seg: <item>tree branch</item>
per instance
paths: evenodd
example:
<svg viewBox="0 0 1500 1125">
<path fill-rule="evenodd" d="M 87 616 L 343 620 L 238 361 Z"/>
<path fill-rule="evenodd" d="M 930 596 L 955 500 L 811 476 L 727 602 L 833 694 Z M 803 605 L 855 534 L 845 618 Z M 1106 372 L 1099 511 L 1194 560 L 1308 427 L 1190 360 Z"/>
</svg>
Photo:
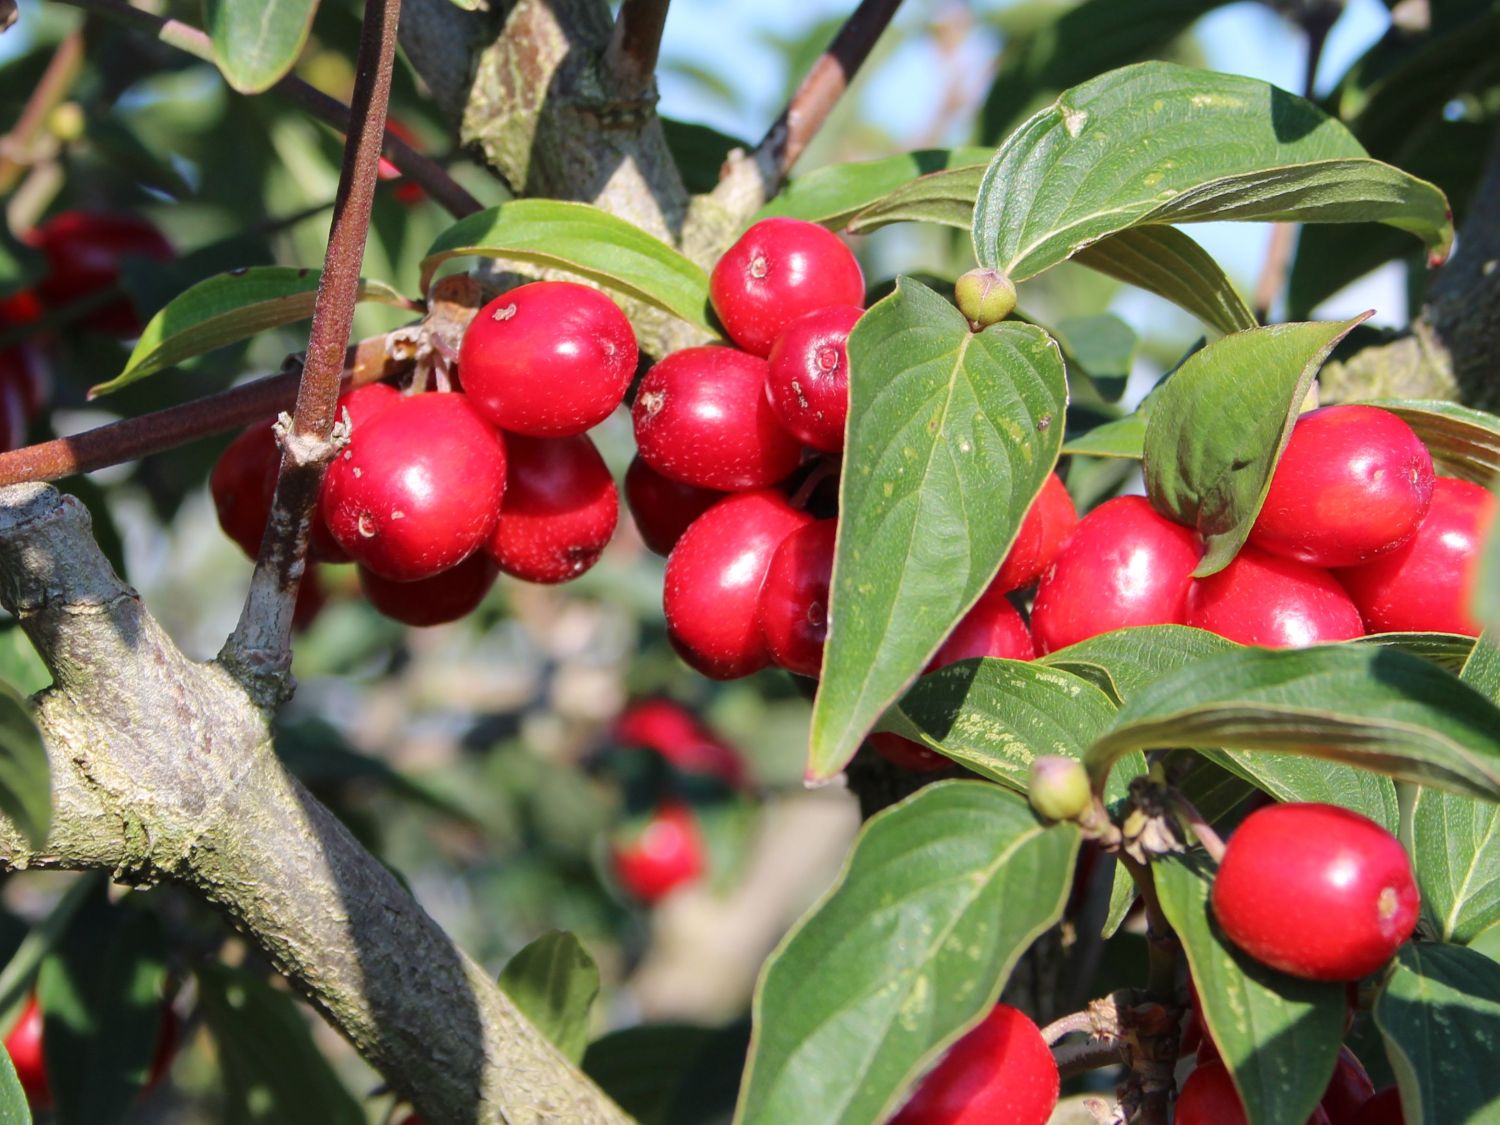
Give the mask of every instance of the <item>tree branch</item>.
<svg viewBox="0 0 1500 1125">
<path fill-rule="evenodd" d="M 0 141 L 0 195 L 9 193 L 33 159 L 33 150 L 52 110 L 66 97 L 77 77 L 83 63 L 83 40 L 80 31 L 75 31 L 65 37 L 58 46 L 11 130 Z"/>
<path fill-rule="evenodd" d="M 670 0 L 623 0 L 604 59 L 605 70 L 612 75 L 614 86 L 622 96 L 636 95 L 655 99 L 655 75 L 660 45 Z"/>
</svg>

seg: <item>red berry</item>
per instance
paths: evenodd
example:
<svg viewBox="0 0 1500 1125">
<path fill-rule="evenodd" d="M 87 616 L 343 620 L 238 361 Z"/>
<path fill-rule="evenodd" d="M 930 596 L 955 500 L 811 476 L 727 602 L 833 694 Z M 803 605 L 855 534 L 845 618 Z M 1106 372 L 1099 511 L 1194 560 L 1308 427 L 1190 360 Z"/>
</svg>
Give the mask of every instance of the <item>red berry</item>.
<svg viewBox="0 0 1500 1125">
<path fill-rule="evenodd" d="M 760 624 L 758 608 L 760 593 L 775 551 L 788 536 L 813 518 L 791 507 L 783 496 L 769 489 L 730 496 L 714 506 L 688 528 L 668 557 L 664 586 L 664 608 L 669 637 L 682 658 L 700 673 L 715 679 L 731 679 L 746 675 L 768 665 L 770 658 Z"/>
<path fill-rule="evenodd" d="M 938 649 L 927 667 L 928 672 L 962 660 L 977 658 L 1003 658 L 1017 660 L 1031 660 L 1035 655 L 1032 637 L 1020 615 L 1003 592 L 992 587 L 985 592 Z"/>
<path fill-rule="evenodd" d="M 828 630 L 828 602 L 837 527 L 836 519 L 824 519 L 805 525 L 786 537 L 774 553 L 759 597 L 759 617 L 770 659 L 777 665 L 799 675 L 816 678 L 820 674 L 823 652 Z"/>
<path fill-rule="evenodd" d="M 602 457 L 586 434 L 560 439 L 537 439 L 506 433 L 507 475 L 500 520 L 486 548 L 504 572 L 530 582 L 551 584 L 569 581 L 583 574 L 596 563 L 613 534 L 618 518 L 618 497 L 615 483 Z"/>
<path fill-rule="evenodd" d="M 1406 1125 L 1398 1086 L 1390 1086 L 1376 1093 L 1361 1107 L 1359 1112 L 1353 1120 L 1353 1125 Z"/>
<path fill-rule="evenodd" d="M 710 282 L 711 303 L 732 340 L 754 355 L 765 357 L 788 325 L 806 313 L 833 305 L 864 305 L 864 278 L 854 255 L 835 234 L 816 224 L 789 218 L 770 218 L 754 224 L 724 254 L 712 271 Z"/>
<path fill-rule="evenodd" d="M 982 1022 L 951 1046 L 936 1067 L 922 1079 L 915 1093 L 891 1120 L 892 1125 L 1045 1125 L 1058 1101 L 1060 1082 L 1058 1067 L 1036 1024 L 1018 1009 L 998 1003 Z"/>
<path fill-rule="evenodd" d="M 44 1020 L 36 998 L 33 993 L 28 998 L 17 1022 L 4 1040 L 4 1045 L 9 1054 L 21 1086 L 32 1109 L 48 1109 L 52 1101 L 44 1057 L 42 1036 Z"/>
<path fill-rule="evenodd" d="M 1334 1071 L 1320 1104 L 1328 1115 L 1331 1125 L 1351 1125 L 1358 1111 L 1374 1094 L 1373 1085 L 1364 1067 L 1348 1046 L 1341 1046 Z"/>
<path fill-rule="evenodd" d="M 25 445 L 28 413 L 26 385 L 19 378 L 8 378 L 0 371 L 0 452 L 18 449 Z"/>
<path fill-rule="evenodd" d="M 1186 623 L 1242 644 L 1275 647 L 1297 647 L 1347 640 L 1364 634 L 1360 613 L 1339 582 L 1327 571 L 1245 546 L 1224 569 L 1204 579 L 1194 580 L 1189 590 Z"/>
<path fill-rule="evenodd" d="M 1395 414 L 1373 407 L 1342 404 L 1313 411 L 1298 418 L 1286 448 L 1276 468 L 1264 504 L 1249 535 L 1249 542 L 1264 551 L 1319 567 L 1340 567 L 1361 563 L 1394 549 L 1411 537 L 1432 500 L 1434 477 L 1431 455 L 1416 434 Z"/>
<path fill-rule="evenodd" d="M 412 581 L 395 581 L 381 576 L 363 566 L 357 567 L 361 589 L 374 608 L 385 616 L 411 626 L 424 627 L 452 622 L 466 616 L 479 605 L 496 580 L 499 569 L 487 553 L 478 551 L 456 565 L 428 578 Z"/>
<path fill-rule="evenodd" d="M 36 229 L 29 240 L 45 254 L 49 272 L 37 288 L 44 302 L 55 305 L 69 304 L 118 283 L 122 261 L 127 257 L 141 257 L 165 263 L 176 254 L 159 230 L 149 221 L 136 215 L 72 211 L 58 214 Z M 85 315 L 81 323 L 101 332 L 124 336 L 136 335 L 143 326 L 129 300 L 123 297 Z"/>
<path fill-rule="evenodd" d="M 52 381 L 50 366 L 42 348 L 36 339 L 28 339 L 0 352 L 0 382 L 13 382 L 20 389 L 28 417 L 35 417 L 47 404 L 50 398 Z M 43 308 L 35 293 L 29 290 L 23 290 L 0 300 L 0 329 L 9 330 L 30 325 L 40 318 Z"/>
<path fill-rule="evenodd" d="M 640 456 L 659 472 L 676 480 L 708 489 L 737 490 L 765 487 L 786 478 L 800 463 L 802 444 L 781 426 L 766 396 L 767 365 L 763 360 L 732 348 L 707 346 L 684 349 L 665 357 L 648 372 L 639 388 L 633 408 L 634 429 Z"/>
<path fill-rule="evenodd" d="M 1325 804 L 1279 804 L 1259 809 L 1246 818 L 1231 838 L 1212 889 L 1213 911 L 1228 938 L 1254 959 L 1295 976 L 1318 980 L 1354 981 L 1379 969 L 1412 933 L 1418 917 L 1420 899 L 1408 858 L 1399 841 L 1377 823 L 1349 810 Z"/>
<path fill-rule="evenodd" d="M 952 759 L 930 748 L 899 735 L 888 732 L 878 732 L 870 734 L 867 741 L 872 750 L 892 764 L 917 773 L 935 772 L 952 768 L 955 764 Z"/>
<path fill-rule="evenodd" d="M 735 748 L 720 740 L 704 727 L 694 715 L 681 705 L 668 699 L 648 699 L 633 704 L 615 721 L 612 737 L 619 743 L 640 746 L 653 750 L 675 766 L 687 772 L 714 775 L 736 788 L 745 782 L 744 762 Z"/>
<path fill-rule="evenodd" d="M 1060 478 L 1055 474 L 1050 474 L 1026 514 L 1011 547 L 991 588 L 1004 592 L 1028 587 L 1037 581 L 1051 565 L 1059 553 L 1063 544 L 1079 522 L 1075 506 Z"/>
<path fill-rule="evenodd" d="M 1368 563 L 1339 571 L 1338 575 L 1363 616 L 1369 631 L 1432 631 L 1478 635 L 1481 627 L 1471 616 L 1469 606 L 1483 542 L 1494 516 L 1495 504 L 1493 494 L 1477 484 L 1450 478 L 1437 478 L 1429 511 L 1408 543 Z"/>
<path fill-rule="evenodd" d="M 322 509 L 333 536 L 351 557 L 379 575 L 398 581 L 416 581 L 450 569 L 479 547 L 493 534 L 505 486 L 506 462 L 502 440 L 460 393 L 424 393 L 400 399 L 357 429 L 350 442 L 329 468 L 323 489 Z"/>
<path fill-rule="evenodd" d="M 614 870 L 617 878 L 628 892 L 646 904 L 654 904 L 674 889 L 697 878 L 704 870 L 704 850 L 696 821 L 688 808 L 678 803 L 664 803 L 653 814 L 642 830 L 630 837 L 616 837 L 611 848 Z"/>
<path fill-rule="evenodd" d="M 804 443 L 824 452 L 837 453 L 844 449 L 845 427 L 849 405 L 847 339 L 863 310 L 853 305 L 838 305 L 811 311 L 791 323 L 776 341 L 769 354 L 767 389 L 772 407 L 783 426 Z"/>
<path fill-rule="evenodd" d="M 478 312 L 462 339 L 459 364 L 464 389 L 484 415 L 504 430 L 541 438 L 579 435 L 605 419 L 620 404 L 637 368 L 638 351 L 634 333 L 622 310 L 607 296 L 597 290 L 571 282 L 541 281 L 521 286 L 490 302 Z"/>
<path fill-rule="evenodd" d="M 1248 1120 L 1228 1070 L 1222 1062 L 1214 1061 L 1198 1065 L 1183 1084 L 1177 1100 L 1174 1119 L 1175 1125 L 1247 1125 Z M 1306 1121 L 1306 1125 L 1330 1125 L 1326 1112 L 1319 1106 Z"/>
<path fill-rule="evenodd" d="M 1032 612 L 1032 629 L 1038 654 L 1051 652 L 1092 636 L 1128 626 L 1184 623 L 1190 576 L 1202 553 L 1197 534 L 1158 515 L 1143 496 L 1126 496 L 1107 501 L 1081 520 L 1039 585 Z"/>
<path fill-rule="evenodd" d="M 666 556 L 689 525 L 722 497 L 724 493 L 679 482 L 657 472 L 637 454 L 632 460 L 625 476 L 624 487 L 626 500 L 641 538 L 648 549 L 659 555 Z"/>
</svg>

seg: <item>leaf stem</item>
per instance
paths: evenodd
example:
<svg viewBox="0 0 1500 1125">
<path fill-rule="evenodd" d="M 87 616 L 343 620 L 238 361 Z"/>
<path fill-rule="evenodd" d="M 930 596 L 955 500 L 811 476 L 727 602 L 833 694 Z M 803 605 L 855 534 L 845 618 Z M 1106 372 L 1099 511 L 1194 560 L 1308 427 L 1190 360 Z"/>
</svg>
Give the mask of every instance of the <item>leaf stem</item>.
<svg viewBox="0 0 1500 1125">
<path fill-rule="evenodd" d="M 1149 864 L 1143 863 L 1122 850 L 1117 857 L 1132 877 L 1140 894 L 1147 920 L 1148 968 L 1147 993 L 1154 998 L 1169 1003 L 1173 1001 L 1176 985 L 1178 942 L 1161 906 Z"/>
<path fill-rule="evenodd" d="M 1173 809 L 1216 865 L 1221 864 L 1226 846 L 1222 838 L 1185 795 L 1174 789 L 1168 789 L 1168 799 Z"/>
</svg>

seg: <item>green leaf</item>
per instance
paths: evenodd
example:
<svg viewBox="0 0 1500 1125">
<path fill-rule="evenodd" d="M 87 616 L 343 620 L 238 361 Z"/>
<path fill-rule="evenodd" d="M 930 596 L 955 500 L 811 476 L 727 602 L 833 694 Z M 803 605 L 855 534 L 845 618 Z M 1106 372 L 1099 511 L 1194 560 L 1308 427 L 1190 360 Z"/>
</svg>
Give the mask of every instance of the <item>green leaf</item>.
<svg viewBox="0 0 1500 1125">
<path fill-rule="evenodd" d="M 28 702 L 8 684 L 0 682 L 0 810 L 15 823 L 33 846 L 40 847 L 45 842 L 51 819 L 50 767 L 41 734 L 36 725 Z"/>
<path fill-rule="evenodd" d="M 1169 226 L 1154 225 L 1128 228 L 1079 250 L 1073 259 L 1079 264 L 1167 299 L 1222 333 L 1231 333 L 1258 326 L 1257 318 L 1216 260 L 1185 234 Z"/>
<path fill-rule="evenodd" d="M 1060 450 L 1061 454 L 1120 459 L 1140 459 L 1143 451 L 1148 413 L 1138 410 L 1129 415 L 1093 428 L 1083 434 L 1067 440 Z"/>
<path fill-rule="evenodd" d="M 27 1097 L 17 1077 L 14 1066 L 7 1051 L 0 1050 L 0 1125 L 31 1125 L 32 1118 Z"/>
<path fill-rule="evenodd" d="M 659 308 L 708 331 L 715 332 L 709 313 L 708 276 L 700 267 L 664 243 L 625 220 L 585 203 L 521 198 L 462 219 L 442 233 L 428 250 L 421 265 L 421 288 L 425 294 L 440 263 L 459 256 L 483 256 L 562 269 Z"/>
<path fill-rule="evenodd" d="M 951 150 L 921 150 L 876 160 L 830 165 L 792 179 L 778 196 L 761 209 L 754 220 L 776 216 L 792 217 L 833 227 L 847 223 L 858 213 L 878 204 L 894 193 L 906 189 L 911 182 L 931 173 L 961 168 L 982 169 L 994 152 L 989 148 L 962 147 Z M 967 226 L 967 218 L 957 225 Z"/>
<path fill-rule="evenodd" d="M 718 184 L 721 168 L 734 148 L 749 150 L 752 146 L 737 138 L 729 136 L 705 125 L 662 117 L 661 123 L 665 140 L 690 194 L 707 194 Z"/>
<path fill-rule="evenodd" d="M 583 1071 L 640 1125 L 700 1125 L 728 1120 L 733 1111 L 748 1048 L 749 1022 L 747 1018 L 720 1029 L 686 1024 L 646 1024 L 610 1033 L 590 1044 L 581 1064 Z"/>
<path fill-rule="evenodd" d="M 1393 633 L 1370 634 L 1349 640 L 1350 644 L 1392 647 L 1422 657 L 1455 674 L 1461 671 L 1474 650 L 1475 637 L 1460 634 L 1440 633 Z"/>
<path fill-rule="evenodd" d="M 258 94 L 268 89 L 288 73 L 299 57 L 307 40 L 317 8 L 317 0 L 203 0 L 205 26 L 211 37 L 214 60 L 230 85 L 242 94 Z"/>
<path fill-rule="evenodd" d="M 224 1094 L 225 1125 L 364 1125 L 366 1118 L 356 1099 L 346 1090 L 311 1037 L 308 1024 L 291 993 L 273 988 L 248 972 L 217 963 L 203 963 L 196 968 L 201 1013 L 216 1043 Z"/>
<path fill-rule="evenodd" d="M 1156 510 L 1202 533 L 1206 551 L 1193 575 L 1203 578 L 1225 568 L 1242 546 L 1265 499 L 1275 467 L 1315 374 L 1335 344 L 1364 319 L 1363 315 L 1344 322 L 1281 324 L 1230 334 L 1195 353 L 1157 390 L 1146 427 L 1143 467 L 1147 492 Z"/>
<path fill-rule="evenodd" d="M 1125 628 L 1098 635 L 1038 658 L 1040 663 L 1068 670 L 1100 687 L 1120 705 L 1127 703 L 1143 690 L 1169 674 L 1194 666 L 1207 659 L 1238 650 L 1239 645 L 1204 630 L 1174 624 Z"/>
<path fill-rule="evenodd" d="M 123 371 L 114 378 L 89 389 L 90 398 L 110 393 L 190 358 L 251 337 L 263 331 L 311 317 L 322 271 L 261 265 L 211 277 L 184 291 L 153 316 L 143 331 Z M 361 279 L 357 299 L 403 305 L 406 299 L 385 283 Z"/>
<path fill-rule="evenodd" d="M 44 918 L 30 929 L 0 973 L 0 1026 L 10 1026 L 33 988 L 36 975 L 41 964 L 67 931 L 75 915 L 103 886 L 106 881 L 102 872 L 86 873 L 71 884 Z"/>
<path fill-rule="evenodd" d="M 513 956 L 499 976 L 499 984 L 531 1023 L 537 1026 L 568 1058 L 576 1063 L 582 1059 L 589 1037 L 589 1014 L 600 987 L 599 971 L 592 958 L 574 934 L 553 930 L 536 939 Z"/>
<path fill-rule="evenodd" d="M 975 205 L 973 240 L 979 265 L 1000 270 L 1019 282 L 1072 257 L 1079 250 L 1127 227 L 1225 219 L 1310 222 L 1379 221 L 1418 234 L 1441 258 L 1453 239 L 1445 198 L 1437 188 L 1368 157 L 1347 130 L 1310 103 L 1253 79 L 1152 62 L 1117 69 L 1061 94 L 1055 103 L 1020 126 L 1000 147 L 985 174 Z"/>
<path fill-rule="evenodd" d="M 984 165 L 974 165 L 929 173 L 898 188 L 848 218 L 844 228 L 851 233 L 866 233 L 897 222 L 917 221 L 963 229 L 969 228 L 972 223 L 974 204 L 984 172 Z"/>
<path fill-rule="evenodd" d="M 1360 812 L 1395 834 L 1399 824 L 1399 809 L 1395 786 L 1389 778 L 1357 767 L 1299 755 L 1261 751 L 1247 752 L 1219 749 L 1204 749 L 1199 752 L 1209 760 L 1238 775 L 1281 802 L 1307 802 L 1333 804 Z"/>
<path fill-rule="evenodd" d="M 1134 330 L 1113 312 L 1083 316 L 1067 317 L 1052 326 L 1052 333 L 1062 347 L 1070 370 L 1082 369 L 1106 401 L 1115 402 L 1121 397 L 1133 366 L 1139 340 Z"/>
<path fill-rule="evenodd" d="M 1299 979 L 1272 969 L 1243 954 L 1224 937 L 1209 909 L 1211 870 L 1206 860 L 1170 855 L 1151 864 L 1163 911 L 1181 941 L 1210 1034 L 1232 1076 L 1251 1125 L 1303 1122 L 1316 1108 L 1333 1073 L 1343 1033 L 1346 1002 L 1344 984 Z"/>
<path fill-rule="evenodd" d="M 1500 1111 L 1500 1084 L 1494 1062 L 1500 1055 L 1500 964 L 1471 949 L 1446 944 L 1408 943 L 1397 952 L 1395 969 L 1374 1004 L 1374 1019 L 1382 1034 L 1400 1086 L 1405 1121 L 1449 1125 L 1481 1124 L 1495 1121 Z"/>
<path fill-rule="evenodd" d="M 919 674 L 949 631 L 993 579 L 1029 505 L 1057 461 L 1067 394 L 1062 358 L 1055 342 L 1035 326 L 1007 321 L 973 334 L 957 309 L 928 288 L 901 278 L 896 291 L 862 316 L 849 338 L 850 409 L 835 564 L 831 586 L 830 629 L 821 684 L 813 709 L 809 777 L 830 778 L 850 759 L 877 718 Z"/>
<path fill-rule="evenodd" d="M 1365 403 L 1391 411 L 1406 421 L 1428 447 L 1436 464 L 1449 474 L 1488 486 L 1500 470 L 1500 417 L 1474 408 L 1443 401 L 1376 399 Z"/>
<path fill-rule="evenodd" d="M 908 1083 L 945 1048 L 986 1014 L 1023 950 L 1061 915 L 1080 839 L 1074 826 L 1039 824 L 1022 798 L 985 783 L 950 781 L 932 785 L 866 822 L 838 886 L 784 940 L 763 969 L 754 1000 L 754 1036 L 737 1118 L 744 1125 L 806 1121 L 834 1125 L 882 1121 Z"/>
<path fill-rule="evenodd" d="M 1243 649 L 1199 662 L 1156 681 L 1124 704 L 1114 726 L 1085 755 L 1092 775 L 1101 781 L 1116 758 L 1125 752 L 1187 745 L 1294 753 L 1358 766 L 1405 780 L 1500 801 L 1500 710 L 1469 686 L 1425 660 L 1394 649 L 1335 645 L 1295 650 Z"/>
</svg>

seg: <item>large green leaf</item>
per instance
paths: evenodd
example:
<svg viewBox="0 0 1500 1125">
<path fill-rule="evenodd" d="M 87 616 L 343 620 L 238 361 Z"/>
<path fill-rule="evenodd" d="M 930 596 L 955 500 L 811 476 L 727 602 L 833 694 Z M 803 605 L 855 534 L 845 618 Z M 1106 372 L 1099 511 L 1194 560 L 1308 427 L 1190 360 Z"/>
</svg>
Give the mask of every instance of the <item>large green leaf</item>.
<svg viewBox="0 0 1500 1125">
<path fill-rule="evenodd" d="M 46 839 L 51 819 L 50 766 L 41 734 L 34 721 L 29 704 L 9 683 L 0 682 L 0 811 L 10 818 L 34 846 L 40 847 Z"/>
<path fill-rule="evenodd" d="M 430 246 L 421 266 L 421 288 L 426 292 L 439 265 L 456 256 L 483 256 L 565 270 L 596 282 L 612 290 L 652 305 L 708 331 L 715 331 L 709 315 L 709 275 L 676 250 L 627 221 L 586 203 L 521 198 L 467 217 L 447 229 Z"/>
<path fill-rule="evenodd" d="M 1428 447 L 1435 462 L 1449 474 L 1487 485 L 1500 473 L 1500 417 L 1481 410 L 1446 401 L 1377 399 L 1366 403 L 1391 411 L 1406 421 Z"/>
<path fill-rule="evenodd" d="M 1101 782 L 1118 756 L 1129 751 L 1182 746 L 1267 750 L 1327 759 L 1490 800 L 1500 800 L 1500 710 L 1476 690 L 1421 657 L 1384 647 L 1337 645 L 1294 650 L 1242 649 L 1196 663 L 1158 680 L 1135 695 L 1119 712 L 1114 726 L 1090 750 L 1085 758 L 1096 783 Z"/>
<path fill-rule="evenodd" d="M 8 1052 L 0 1049 L 0 1125 L 31 1125 L 32 1118 L 27 1097 L 17 1077 L 15 1069 Z"/>
<path fill-rule="evenodd" d="M 1217 749 L 1200 750 L 1206 758 L 1241 777 L 1283 802 L 1308 802 L 1334 804 L 1362 813 L 1395 834 L 1399 824 L 1399 809 L 1395 786 L 1390 778 L 1350 765 L 1293 754 L 1260 751 L 1252 752 Z"/>
<path fill-rule="evenodd" d="M 1038 662 L 1070 671 L 1100 687 L 1119 704 L 1127 703 L 1142 691 L 1165 676 L 1219 655 L 1237 650 L 1241 646 L 1207 631 L 1176 624 L 1125 628 L 1098 635 L 1041 657 Z"/>
<path fill-rule="evenodd" d="M 978 147 L 962 147 L 949 150 L 921 150 L 876 160 L 825 166 L 791 180 L 784 189 L 757 214 L 756 219 L 775 216 L 791 217 L 833 226 L 840 226 L 850 221 L 860 212 L 908 186 L 911 182 L 931 173 L 962 168 L 974 169 L 976 185 L 979 172 L 992 156 L 994 150 Z M 968 226 L 966 217 L 957 226 Z"/>
<path fill-rule="evenodd" d="M 19 1013 L 34 984 L 40 965 L 67 932 L 74 916 L 98 893 L 105 883 L 104 872 L 83 874 L 63 893 L 45 917 L 32 926 L 0 973 L 0 1027 L 9 1027 Z"/>
<path fill-rule="evenodd" d="M 512 957 L 500 974 L 499 984 L 526 1016 L 573 1062 L 580 1061 L 588 1044 L 590 1011 L 600 988 L 599 972 L 596 964 L 576 936 L 570 933 L 555 931 L 540 936 Z"/>
<path fill-rule="evenodd" d="M 1228 566 L 1247 538 L 1269 488 L 1272 474 L 1317 370 L 1334 345 L 1365 317 L 1347 321 L 1280 324 L 1231 334 L 1194 353 L 1157 391 L 1146 427 L 1143 466 L 1147 492 L 1155 508 L 1180 523 L 1196 528 L 1205 538 L 1205 552 L 1194 574 L 1202 578 Z"/>
<path fill-rule="evenodd" d="M 203 0 L 206 29 L 211 36 L 214 60 L 231 86 L 242 94 L 258 94 L 268 89 L 289 72 L 298 59 L 307 40 L 318 4 L 316 0 Z"/>
<path fill-rule="evenodd" d="M 1500 1119 L 1500 1073 L 1494 1062 L 1500 1055 L 1500 964 L 1478 952 L 1453 944 L 1409 943 L 1396 954 L 1396 967 L 1374 1005 L 1374 1017 L 1399 1080 L 1405 1121 L 1427 1125 L 1485 1125 Z"/>
<path fill-rule="evenodd" d="M 1453 236 L 1445 199 L 1437 188 L 1368 157 L 1347 130 L 1308 102 L 1254 79 L 1153 62 L 1118 69 L 1071 89 L 1016 130 L 1000 147 L 986 172 L 975 205 L 973 236 L 978 262 L 1021 281 L 1066 260 L 1082 248 L 1132 226 L 1218 220 L 1380 221 L 1418 235 L 1439 255 L 1445 254 Z"/>
<path fill-rule="evenodd" d="M 839 885 L 788 936 L 766 964 L 754 1000 L 754 1036 L 737 1118 L 746 1125 L 818 1122 L 822 1125 L 850 1125 L 883 1120 L 909 1081 L 989 1010 L 1012 968 L 1032 940 L 1061 916 L 1080 839 L 1073 825 L 1040 825 L 1022 798 L 987 783 L 939 782 L 866 822 Z"/>
<path fill-rule="evenodd" d="M 972 223 L 974 203 L 986 167 L 980 164 L 929 173 L 900 186 L 848 218 L 845 225 L 850 233 L 866 233 L 897 222 L 919 221 L 966 230 Z"/>
<path fill-rule="evenodd" d="M 1302 980 L 1274 970 L 1243 954 L 1225 938 L 1211 914 L 1209 902 L 1212 871 L 1200 857 L 1167 856 L 1151 865 L 1164 914 L 1182 942 L 1207 1026 L 1239 1092 L 1250 1125 L 1272 1125 L 1305 1121 L 1317 1106 L 1333 1072 L 1344 1028 L 1346 1002 L 1343 984 Z"/>
<path fill-rule="evenodd" d="M 864 314 L 849 338 L 850 411 L 825 663 L 813 713 L 809 776 L 829 778 L 843 768 L 883 710 L 916 678 L 944 638 L 994 577 L 1028 507 L 1057 461 L 1067 394 L 1063 364 L 1056 342 L 1035 326 L 1006 321 L 974 334 L 954 306 L 918 283 L 902 278 L 895 292 Z"/>
<path fill-rule="evenodd" d="M 684 1024 L 644 1024 L 612 1032 L 590 1043 L 582 1061 L 582 1070 L 640 1125 L 701 1125 L 724 1122 L 732 1115 L 747 1054 L 750 1028 L 748 1017 L 724 1027 L 708 1027 Z"/>
<path fill-rule="evenodd" d="M 312 317 L 321 270 L 259 265 L 205 279 L 178 295 L 150 319 L 120 375 L 90 388 L 90 397 L 110 393 L 195 356 L 251 337 L 263 331 Z M 361 279 L 357 300 L 402 305 L 407 299 L 385 283 Z"/>
<path fill-rule="evenodd" d="M 1223 334 L 1256 327 L 1258 320 L 1218 262 L 1187 235 L 1173 227 L 1152 225 L 1128 228 L 1081 249 L 1073 258 L 1077 263 L 1167 299 Z"/>
</svg>

